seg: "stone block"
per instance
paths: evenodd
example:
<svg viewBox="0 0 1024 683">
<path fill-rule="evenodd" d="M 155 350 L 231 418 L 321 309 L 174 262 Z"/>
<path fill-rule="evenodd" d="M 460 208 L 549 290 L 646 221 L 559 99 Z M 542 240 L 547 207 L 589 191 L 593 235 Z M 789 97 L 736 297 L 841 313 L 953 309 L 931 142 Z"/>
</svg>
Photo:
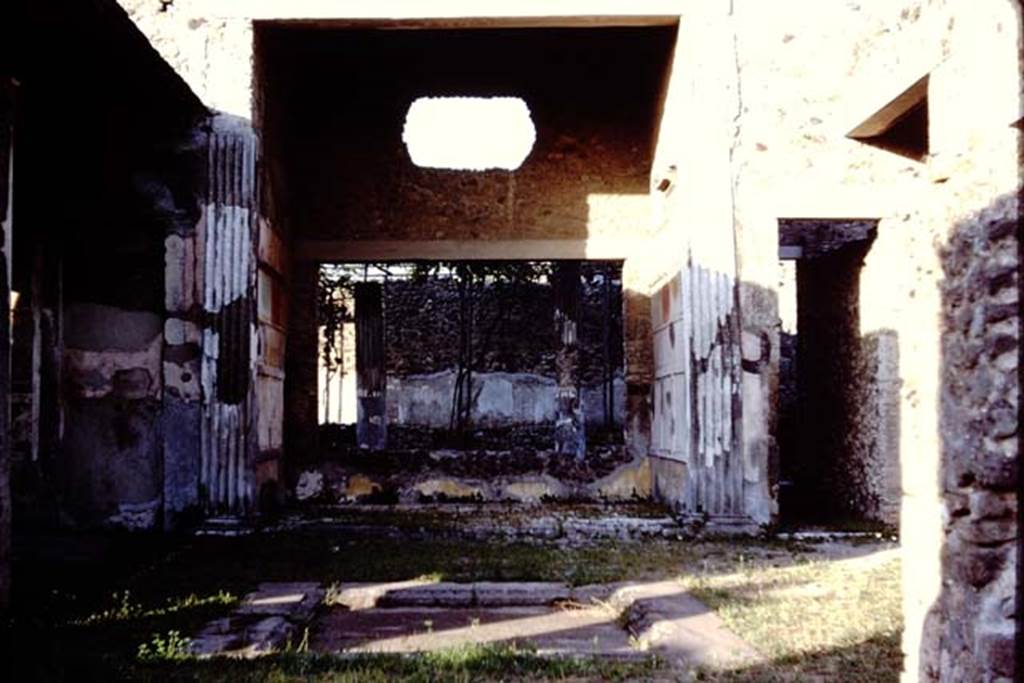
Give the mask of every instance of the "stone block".
<svg viewBox="0 0 1024 683">
<path fill-rule="evenodd" d="M 239 650 L 243 645 L 242 634 L 234 633 L 225 634 L 201 634 L 192 639 L 189 645 L 189 653 L 201 658 Z"/>
<path fill-rule="evenodd" d="M 444 582 L 390 589 L 378 597 L 376 604 L 381 607 L 468 607 L 473 605 L 474 601 L 473 584 Z"/>
<path fill-rule="evenodd" d="M 365 475 L 360 474 L 356 474 L 349 477 L 344 485 L 338 486 L 336 490 L 338 496 L 340 500 L 350 502 L 357 501 L 361 498 L 379 493 L 382 489 L 382 485 Z"/>
<path fill-rule="evenodd" d="M 301 473 L 298 481 L 295 487 L 295 495 L 298 500 L 302 501 L 311 499 L 320 495 L 324 489 L 324 476 L 320 471 L 309 470 Z"/>
<path fill-rule="evenodd" d="M 262 583 L 256 591 L 247 595 L 235 613 L 239 615 L 260 615 L 284 617 L 296 623 L 302 623 L 310 620 L 318 607 L 323 603 L 324 592 L 318 583 L 301 582 L 297 583 Z"/>
<path fill-rule="evenodd" d="M 952 570 L 953 578 L 975 588 L 983 586 L 991 582 L 998 574 L 1005 563 L 1007 551 L 1003 549 L 971 546 L 965 546 L 958 552 L 953 561 Z"/>
<path fill-rule="evenodd" d="M 370 609 L 376 607 L 381 597 L 392 591 L 399 591 L 404 589 L 424 587 L 431 582 L 414 580 L 413 581 L 378 583 L 349 583 L 341 584 L 332 590 L 327 599 L 329 605 L 340 605 L 352 610 Z"/>
<path fill-rule="evenodd" d="M 1014 490 L 1019 480 L 1019 463 L 1017 457 L 1009 457 L 1001 451 L 994 449 L 986 450 L 974 460 L 969 463 L 969 468 L 980 485 L 992 489 L 1002 491 Z"/>
<path fill-rule="evenodd" d="M 591 493 L 601 498 L 625 500 L 633 498 L 649 498 L 652 490 L 652 478 L 651 463 L 649 457 L 641 457 L 639 460 L 625 464 L 619 467 L 610 474 L 589 485 L 588 488 Z"/>
<path fill-rule="evenodd" d="M 271 616 L 254 623 L 247 627 L 242 638 L 245 644 L 245 654 L 250 656 L 266 654 L 282 650 L 293 638 L 296 632 L 296 625 L 282 616 Z"/>
<path fill-rule="evenodd" d="M 480 607 L 511 607 L 547 605 L 570 598 L 571 592 L 567 584 L 551 582 L 477 582 L 472 585 L 474 604 Z"/>
<path fill-rule="evenodd" d="M 1017 665 L 1015 653 L 1015 640 L 1012 629 L 1007 632 L 984 632 L 978 636 L 975 649 L 981 666 L 983 670 L 1013 679 L 1017 671 Z"/>
</svg>

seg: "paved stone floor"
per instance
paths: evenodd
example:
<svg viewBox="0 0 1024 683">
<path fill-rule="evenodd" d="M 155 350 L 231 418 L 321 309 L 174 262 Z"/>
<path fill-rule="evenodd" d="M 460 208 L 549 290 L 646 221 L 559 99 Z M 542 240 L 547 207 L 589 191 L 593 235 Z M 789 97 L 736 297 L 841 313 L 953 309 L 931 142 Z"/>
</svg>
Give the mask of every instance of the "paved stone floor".
<svg viewBox="0 0 1024 683">
<path fill-rule="evenodd" d="M 593 656 L 617 658 L 642 658 L 654 653 L 689 665 L 759 660 L 759 653 L 727 630 L 711 610 L 687 593 L 675 581 L 635 582 L 577 587 L 551 582 L 491 582 L 461 583 L 413 581 L 393 583 L 339 585 L 327 598 L 327 610 L 313 623 L 312 649 L 333 652 L 418 652 L 476 644 L 510 643 L 549 656 Z"/>
<path fill-rule="evenodd" d="M 539 654 L 557 656 L 602 656 L 624 658 L 643 656 L 642 652 L 631 646 L 629 632 L 615 622 L 617 615 L 605 608 L 518 607 L 464 608 L 409 607 L 356 610 L 335 606 L 316 622 L 310 649 L 328 652 L 381 652 L 402 653 L 419 652 L 477 644 L 512 644 L 535 651 Z"/>
<path fill-rule="evenodd" d="M 265 583 L 246 598 L 232 616 L 212 622 L 192 641 L 196 655 L 254 656 L 278 649 L 307 632 L 311 650 L 334 653 L 414 653 L 478 644 L 513 644 L 541 655 L 568 657 L 591 656 L 628 659 L 658 654 L 669 661 L 684 664 L 723 664 L 760 661 L 760 655 L 728 630 L 712 611 L 672 581 L 634 582 L 577 587 L 555 582 L 481 582 L 469 583 L 408 581 L 340 585 L 326 592 L 316 583 Z"/>
</svg>

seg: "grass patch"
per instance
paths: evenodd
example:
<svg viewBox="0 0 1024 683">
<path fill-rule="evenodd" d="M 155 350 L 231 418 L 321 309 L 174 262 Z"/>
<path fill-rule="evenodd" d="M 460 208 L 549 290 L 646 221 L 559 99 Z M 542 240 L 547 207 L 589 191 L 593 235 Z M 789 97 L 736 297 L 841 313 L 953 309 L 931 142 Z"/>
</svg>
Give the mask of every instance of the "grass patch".
<svg viewBox="0 0 1024 683">
<path fill-rule="evenodd" d="M 732 572 L 715 571 L 698 573 L 682 578 L 684 586 L 716 611 L 730 629 L 749 642 L 770 660 L 769 665 L 731 672 L 704 670 L 702 680 L 727 681 L 754 680 L 804 680 L 809 677 L 868 683 L 898 680 L 902 660 L 900 645 L 902 622 L 900 599 L 900 571 L 898 555 L 891 553 L 839 560 L 806 560 L 790 566 L 775 566 L 763 560 L 738 559 Z"/>
<path fill-rule="evenodd" d="M 420 682 L 445 681 L 552 681 L 583 680 L 604 681 L 647 680 L 663 671 L 663 665 L 655 658 L 637 662 L 622 662 L 594 659 L 553 659 L 541 657 L 529 650 L 507 645 L 474 645 L 412 656 L 392 655 L 372 655 L 344 656 L 292 653 L 268 656 L 257 660 L 233 660 L 223 659 L 143 665 L 130 669 L 132 681 L 173 681 L 196 680 L 225 683 L 230 681 L 277 682 L 301 681 L 342 683 L 355 682 L 381 683 L 393 681 Z"/>
</svg>

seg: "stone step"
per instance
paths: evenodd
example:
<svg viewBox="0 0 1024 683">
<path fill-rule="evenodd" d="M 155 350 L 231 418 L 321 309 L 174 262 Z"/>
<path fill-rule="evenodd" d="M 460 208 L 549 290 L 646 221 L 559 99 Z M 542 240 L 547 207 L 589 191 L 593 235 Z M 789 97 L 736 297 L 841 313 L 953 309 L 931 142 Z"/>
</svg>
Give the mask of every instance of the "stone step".
<svg viewBox="0 0 1024 683">
<path fill-rule="evenodd" d="M 543 508 L 531 508 L 511 513 L 504 507 L 493 510 L 484 507 L 475 510 L 397 509 L 388 507 L 375 510 L 353 509 L 348 516 L 344 508 L 338 508 L 336 517 L 326 515 L 315 518 L 290 518 L 277 526 L 280 531 L 301 528 L 325 529 L 355 537 L 417 538 L 463 538 L 484 540 L 533 541 L 566 541 L 572 543 L 614 540 L 682 539 L 685 534 L 684 526 L 670 516 L 640 516 L 624 514 L 609 510 L 597 515 L 586 509 L 582 514 L 570 512 L 549 512 Z M 402 515 L 400 527 L 394 524 L 394 514 Z M 375 524 L 374 516 L 378 514 L 381 521 Z M 417 524 L 417 519 L 423 519 L 422 525 Z"/>
<path fill-rule="evenodd" d="M 330 604 L 345 606 L 352 610 L 362 610 L 374 608 L 424 607 L 444 607 L 448 608 L 481 607 L 547 606 L 572 599 L 572 591 L 566 584 L 554 582 L 477 582 L 471 583 L 406 581 L 402 582 L 365 584 L 359 583 L 349 583 L 338 586 L 327 599 Z"/>
<path fill-rule="evenodd" d="M 224 655 L 252 657 L 279 651 L 291 643 L 295 644 L 302 627 L 310 623 L 324 600 L 324 591 L 319 584 L 310 582 L 295 582 L 291 583 L 270 582 L 260 584 L 257 590 L 247 595 L 230 616 L 209 622 L 192 640 L 190 647 L 192 654 L 201 657 Z"/>
<path fill-rule="evenodd" d="M 235 614 L 248 615 L 279 616 L 295 622 L 305 622 L 311 619 L 319 605 L 323 603 L 325 593 L 319 584 L 311 582 L 296 582 L 292 583 L 269 582 L 259 584 L 257 591 L 246 595 Z"/>
</svg>

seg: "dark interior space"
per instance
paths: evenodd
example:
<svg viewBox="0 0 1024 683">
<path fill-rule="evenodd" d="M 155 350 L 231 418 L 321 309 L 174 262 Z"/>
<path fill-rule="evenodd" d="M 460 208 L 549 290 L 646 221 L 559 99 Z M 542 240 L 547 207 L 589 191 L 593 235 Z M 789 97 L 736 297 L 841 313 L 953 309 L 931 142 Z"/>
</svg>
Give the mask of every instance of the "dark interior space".
<svg viewBox="0 0 1024 683">
<path fill-rule="evenodd" d="M 854 403 L 859 397 L 852 391 L 859 383 L 857 358 L 859 354 L 859 273 L 868 245 L 861 243 L 842 247 L 831 253 L 799 261 L 797 267 L 798 329 L 797 351 L 800 433 L 797 442 L 800 455 L 797 468 L 787 471 L 786 458 L 781 463 L 783 474 L 794 482 L 793 510 L 801 518 L 831 518 L 851 512 L 845 496 L 853 489 L 849 477 L 857 474 L 849 469 L 856 461 L 855 454 L 849 452 L 847 435 L 861 427 L 850 419 L 857 413 Z"/>
<path fill-rule="evenodd" d="M 884 331 L 862 336 L 860 321 L 860 273 L 876 233 L 876 221 L 836 221 L 780 220 L 780 240 L 788 255 L 796 259 L 797 328 L 795 334 L 781 334 L 779 421 L 780 469 L 780 511 L 782 524 L 815 523 L 873 523 L 883 521 L 892 483 L 891 449 L 899 446 L 887 441 L 885 430 L 893 418 L 888 411 L 898 410 L 898 401 L 892 406 L 884 363 L 899 362 L 885 355 L 895 351 Z"/>
</svg>

